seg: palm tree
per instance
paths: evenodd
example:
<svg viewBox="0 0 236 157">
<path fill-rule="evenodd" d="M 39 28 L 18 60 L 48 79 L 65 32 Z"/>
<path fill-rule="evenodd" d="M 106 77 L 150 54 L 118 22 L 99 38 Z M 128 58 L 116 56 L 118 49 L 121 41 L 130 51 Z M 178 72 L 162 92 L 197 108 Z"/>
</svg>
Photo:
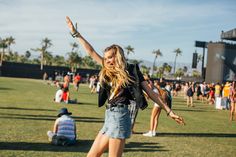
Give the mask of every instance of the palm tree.
<svg viewBox="0 0 236 157">
<path fill-rule="evenodd" d="M 188 67 L 186 66 L 183 67 L 183 72 L 186 74 L 188 70 Z"/>
<path fill-rule="evenodd" d="M 176 77 L 180 77 L 184 76 L 184 72 L 182 68 L 178 68 L 180 69 L 177 69 L 176 73 L 174 73 L 175 78 Z"/>
<path fill-rule="evenodd" d="M 25 53 L 25 56 L 28 60 L 30 58 L 31 54 L 31 53 L 28 49 Z"/>
<path fill-rule="evenodd" d="M 172 66 L 171 65 L 167 65 L 165 68 L 165 71 L 168 73 L 170 73 L 172 69 Z"/>
<path fill-rule="evenodd" d="M 162 74 L 163 76 L 165 71 L 166 71 L 168 65 L 169 64 L 165 62 L 164 64 L 163 62 L 162 69 Z"/>
<path fill-rule="evenodd" d="M 161 53 L 160 49 L 156 50 L 153 50 L 152 52 L 155 56 L 153 64 L 152 75 L 154 74 L 155 65 L 156 59 L 159 57 L 157 56 L 162 56 L 162 51 Z"/>
<path fill-rule="evenodd" d="M 53 56 L 51 52 L 45 51 L 44 56 L 44 64 L 47 65 L 52 65 L 53 60 Z"/>
<path fill-rule="evenodd" d="M 6 47 L 7 49 L 6 39 L 1 39 L 0 37 L 0 48 L 2 48 L 1 56 L 0 61 L 0 66 L 2 66 L 3 59 L 5 51 Z"/>
<path fill-rule="evenodd" d="M 22 63 L 26 63 L 28 60 L 25 55 L 19 55 L 18 60 L 18 61 Z"/>
<path fill-rule="evenodd" d="M 50 52 L 47 51 L 48 48 L 52 46 L 52 44 L 51 40 L 46 37 L 46 38 L 43 39 L 41 43 L 42 47 L 42 51 L 43 50 L 41 54 L 41 62 L 43 62 L 44 54 L 45 56 L 45 61 L 47 64 L 47 61 L 51 60 L 52 56 Z M 43 66 L 43 63 L 40 64 L 42 64 L 41 67 Z M 42 67 L 41 69 L 43 69 Z"/>
<path fill-rule="evenodd" d="M 76 52 L 76 49 L 80 46 L 75 42 L 70 44 L 72 48 L 71 52 L 74 52 L 74 49 Z"/>
<path fill-rule="evenodd" d="M 82 59 L 77 52 L 69 52 L 71 53 L 67 53 L 69 57 L 68 56 L 68 60 L 67 60 L 71 68 L 71 72 L 74 72 L 75 69 L 77 64 L 80 64 L 82 61 Z"/>
<path fill-rule="evenodd" d="M 57 56 L 53 57 L 53 65 L 60 66 L 66 65 L 65 64 L 65 60 L 64 56 L 56 55 Z"/>
<path fill-rule="evenodd" d="M 164 67 L 162 66 L 161 65 L 158 69 L 157 77 L 160 78 L 162 78 L 164 73 Z"/>
<path fill-rule="evenodd" d="M 47 38 L 44 38 L 41 42 L 41 46 L 43 47 L 34 49 L 31 50 L 40 52 L 41 60 L 41 64 L 40 69 L 43 70 L 44 57 L 45 55 L 50 56 L 51 55 L 48 51 L 47 53 L 47 49 L 51 47 L 52 45 L 51 40 L 46 37 Z"/>
<path fill-rule="evenodd" d="M 27 50 L 24 55 L 25 61 L 25 62 L 30 63 L 30 59 L 29 59 L 31 55 L 31 52 L 28 50 Z"/>
<path fill-rule="evenodd" d="M 7 38 L 6 39 L 6 43 L 8 47 L 8 51 L 10 54 L 11 49 L 10 51 L 10 46 L 13 44 L 15 44 L 15 39 L 11 36 Z"/>
<path fill-rule="evenodd" d="M 178 48 L 174 50 L 175 55 L 174 66 L 174 74 L 175 72 L 176 64 L 176 60 L 178 56 L 182 54 L 182 51 Z"/>
<path fill-rule="evenodd" d="M 12 60 L 14 62 L 19 62 L 20 57 L 18 53 L 19 52 L 16 52 L 12 53 L 11 61 Z"/>
<path fill-rule="evenodd" d="M 144 65 L 141 65 L 140 68 L 141 68 L 141 72 L 144 73 L 148 73 L 148 67 Z"/>
<path fill-rule="evenodd" d="M 134 48 L 129 45 L 126 47 L 125 47 L 127 55 L 127 60 L 128 58 L 128 56 L 131 52 L 134 53 Z"/>
<path fill-rule="evenodd" d="M 131 62 L 129 63 L 135 64 L 139 64 L 143 62 L 144 61 L 140 60 L 133 59 L 129 61 Z"/>
<path fill-rule="evenodd" d="M 90 56 L 86 55 L 83 59 L 84 64 L 86 68 L 95 68 L 95 64 L 96 64 Z"/>
<path fill-rule="evenodd" d="M 201 73 L 197 70 L 193 70 L 192 72 L 192 76 L 195 77 L 200 77 L 201 75 Z"/>
</svg>

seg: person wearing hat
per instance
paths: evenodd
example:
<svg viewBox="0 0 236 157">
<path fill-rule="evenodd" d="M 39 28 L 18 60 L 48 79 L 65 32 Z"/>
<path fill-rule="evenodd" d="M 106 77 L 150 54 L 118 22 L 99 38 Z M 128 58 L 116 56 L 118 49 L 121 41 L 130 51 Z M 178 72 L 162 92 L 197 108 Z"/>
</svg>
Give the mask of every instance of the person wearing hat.
<svg viewBox="0 0 236 157">
<path fill-rule="evenodd" d="M 70 115 L 73 113 L 69 112 L 68 112 L 67 108 L 61 108 L 59 111 L 58 115 L 56 115 L 60 118 L 57 118 L 54 124 L 53 131 L 48 131 L 47 134 L 50 142 L 55 145 L 71 145 L 76 143 L 76 125 L 74 119 L 72 119 Z"/>
</svg>

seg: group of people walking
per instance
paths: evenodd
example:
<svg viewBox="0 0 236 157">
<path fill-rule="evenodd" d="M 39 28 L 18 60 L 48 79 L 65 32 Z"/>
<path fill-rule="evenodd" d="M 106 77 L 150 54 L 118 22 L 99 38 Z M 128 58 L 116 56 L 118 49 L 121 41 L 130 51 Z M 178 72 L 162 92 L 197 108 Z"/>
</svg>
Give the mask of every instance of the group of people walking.
<svg viewBox="0 0 236 157">
<path fill-rule="evenodd" d="M 236 101 L 236 86 L 235 81 L 231 82 L 226 82 L 221 84 L 219 83 L 208 83 L 204 82 L 198 83 L 190 82 L 186 82 L 183 88 L 184 96 L 186 99 L 188 108 L 189 106 L 194 107 L 194 103 L 193 102 L 194 98 L 194 94 L 196 96 L 196 100 L 200 100 L 203 102 L 201 103 L 206 103 L 210 105 L 214 105 L 218 109 L 223 109 L 230 110 L 230 121 L 236 120 L 236 107 L 235 109 Z"/>
</svg>

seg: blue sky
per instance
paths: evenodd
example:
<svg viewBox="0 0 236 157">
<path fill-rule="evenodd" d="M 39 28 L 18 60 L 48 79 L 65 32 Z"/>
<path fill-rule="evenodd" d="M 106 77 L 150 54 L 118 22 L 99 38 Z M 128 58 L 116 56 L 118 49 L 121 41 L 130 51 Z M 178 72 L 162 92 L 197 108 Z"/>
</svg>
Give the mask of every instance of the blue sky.
<svg viewBox="0 0 236 157">
<path fill-rule="evenodd" d="M 101 55 L 106 47 L 114 43 L 123 46 L 131 45 L 134 49 L 135 53 L 128 57 L 132 59 L 145 60 L 153 62 L 154 58 L 152 51 L 160 49 L 163 55 L 158 61 L 173 62 L 174 58 L 174 49 L 179 48 L 183 51 L 182 56 L 178 57 L 177 61 L 187 63 L 191 63 L 192 59 L 192 53 L 196 50 L 202 54 L 202 49 L 193 47 L 195 40 L 206 41 L 219 41 L 221 30 L 227 31 L 236 28 L 236 0 L 230 0 L 160 0 L 80 0 L 0 0 L 0 38 L 11 36 L 15 38 L 16 44 L 12 46 L 12 50 L 22 54 L 31 48 L 35 48 L 40 47 L 40 43 L 43 38 L 47 37 L 52 40 L 53 46 L 49 49 L 54 55 L 59 54 L 65 56 L 65 54 L 71 50 L 70 43 L 75 41 L 70 35 L 65 20 L 65 16 L 70 16 L 72 20 L 78 22 L 78 29 Z M 81 47 L 81 55 L 86 55 Z M 37 52 L 31 52 L 38 56 Z"/>
</svg>

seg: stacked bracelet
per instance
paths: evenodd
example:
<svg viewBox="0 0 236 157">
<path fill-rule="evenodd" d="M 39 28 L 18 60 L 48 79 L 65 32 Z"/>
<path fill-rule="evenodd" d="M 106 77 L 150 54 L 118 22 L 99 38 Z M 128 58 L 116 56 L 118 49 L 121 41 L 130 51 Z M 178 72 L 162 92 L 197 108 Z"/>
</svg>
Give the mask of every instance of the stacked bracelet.
<svg viewBox="0 0 236 157">
<path fill-rule="evenodd" d="M 71 33 L 69 34 L 71 34 L 73 38 L 78 37 L 80 37 L 81 36 L 79 32 L 75 31 L 77 32 Z"/>
<path fill-rule="evenodd" d="M 171 114 L 169 113 L 173 111 L 171 110 L 170 109 L 168 113 L 167 111 L 167 116 L 169 116 Z"/>
</svg>

